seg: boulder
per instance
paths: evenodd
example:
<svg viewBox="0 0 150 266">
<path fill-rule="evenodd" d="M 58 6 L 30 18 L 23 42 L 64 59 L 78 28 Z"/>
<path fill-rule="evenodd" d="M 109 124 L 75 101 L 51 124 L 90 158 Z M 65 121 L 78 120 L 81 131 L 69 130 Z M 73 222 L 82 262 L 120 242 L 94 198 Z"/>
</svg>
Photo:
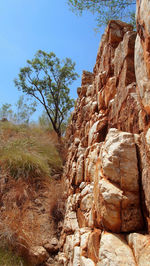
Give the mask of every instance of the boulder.
<svg viewBox="0 0 150 266">
<path fill-rule="evenodd" d="M 129 245 L 132 249 L 133 250 L 137 265 L 140 266 L 148 266 L 150 261 L 150 236 L 148 235 L 144 235 L 137 233 L 131 233 L 127 238 Z"/>
<path fill-rule="evenodd" d="M 49 256 L 45 248 L 41 246 L 34 246 L 30 248 L 29 253 L 30 262 L 35 265 L 38 265 L 45 262 L 48 258 Z"/>
<path fill-rule="evenodd" d="M 114 232 L 127 232 L 133 230 L 137 230 L 142 229 L 143 225 L 143 220 L 140 208 L 139 181 L 138 164 L 137 160 L 135 143 L 134 139 L 134 135 L 130 133 L 122 132 L 116 129 L 110 129 L 106 138 L 105 142 L 102 146 L 100 154 L 100 161 L 97 162 L 97 167 L 94 185 L 94 200 L 95 208 L 97 215 L 97 222 L 101 228 L 103 227 Z"/>
<path fill-rule="evenodd" d="M 97 266 L 104 266 L 108 265 L 117 266 L 121 265 L 126 266 L 136 266 L 136 262 L 135 261 L 134 256 L 131 249 L 127 244 L 122 235 L 112 234 L 107 232 L 103 232 L 101 238 L 100 242 L 99 257 L 99 261 L 97 264 Z"/>
</svg>

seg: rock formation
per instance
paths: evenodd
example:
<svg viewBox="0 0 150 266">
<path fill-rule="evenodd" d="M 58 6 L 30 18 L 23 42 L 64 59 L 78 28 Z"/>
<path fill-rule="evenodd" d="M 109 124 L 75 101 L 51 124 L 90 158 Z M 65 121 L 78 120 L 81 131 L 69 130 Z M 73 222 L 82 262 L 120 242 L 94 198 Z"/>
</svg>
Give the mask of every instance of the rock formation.
<svg viewBox="0 0 150 266">
<path fill-rule="evenodd" d="M 68 155 L 64 175 L 64 185 L 67 191 L 66 212 L 60 240 L 60 251 L 58 258 L 60 265 L 80 266 L 127 265 L 150 265 L 150 240 L 149 236 L 150 226 L 150 170 L 150 131 L 149 126 L 150 116 L 150 4 L 148 0 L 137 1 L 137 33 L 133 31 L 132 26 L 120 21 L 110 21 L 101 41 L 93 73 L 83 71 L 81 88 L 77 89 L 78 95 L 75 109 L 72 114 L 72 119 L 67 131 L 68 149 Z"/>
</svg>

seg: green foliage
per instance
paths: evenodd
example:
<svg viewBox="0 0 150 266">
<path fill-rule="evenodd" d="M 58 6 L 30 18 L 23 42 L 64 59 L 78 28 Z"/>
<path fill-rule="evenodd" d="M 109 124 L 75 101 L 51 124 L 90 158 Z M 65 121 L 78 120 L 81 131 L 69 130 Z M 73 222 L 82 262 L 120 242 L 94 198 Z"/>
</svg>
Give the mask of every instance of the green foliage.
<svg viewBox="0 0 150 266">
<path fill-rule="evenodd" d="M 100 27 L 104 24 L 107 24 L 109 20 L 113 19 L 114 20 L 121 19 L 129 23 L 131 23 L 135 25 L 135 11 L 136 1 L 134 0 L 68 0 L 68 4 L 69 4 L 73 12 L 77 13 L 78 14 L 82 14 L 85 10 L 89 11 L 94 14 L 95 14 L 97 22 L 97 26 Z"/>
<path fill-rule="evenodd" d="M 9 121 L 10 121 L 17 124 L 28 124 L 30 119 L 30 118 L 36 110 L 36 102 L 29 102 L 29 99 L 28 101 L 28 105 L 27 103 L 24 97 L 25 96 L 20 96 L 16 104 L 16 112 L 14 109 L 12 105 L 7 103 L 3 104 L 0 109 L 0 118 L 1 120 L 5 118 Z"/>
<path fill-rule="evenodd" d="M 28 95 L 32 96 L 34 98 L 43 105 L 44 108 L 54 129 L 58 136 L 61 136 L 61 126 L 70 109 L 74 106 L 74 100 L 70 98 L 69 93 L 70 91 L 69 86 L 78 76 L 75 70 L 75 65 L 69 57 L 61 61 L 54 53 L 47 53 L 43 51 L 39 50 L 35 55 L 35 57 L 31 60 L 27 60 L 27 67 L 21 68 L 19 74 L 18 79 L 15 79 L 15 84 L 17 88 Z"/>
<path fill-rule="evenodd" d="M 48 116 L 46 112 L 44 110 L 42 114 L 41 115 L 41 117 L 40 115 L 38 120 L 39 124 L 42 128 L 52 130 L 53 128 Z"/>
<path fill-rule="evenodd" d="M 4 103 L 0 109 L 0 119 L 4 119 L 4 118 L 8 120 L 11 120 L 12 118 L 13 113 L 11 104 L 5 103 L 5 105 Z"/>
<path fill-rule="evenodd" d="M 44 111 L 40 117 L 39 116 L 39 121 L 38 121 L 40 126 L 45 129 L 50 130 L 48 131 L 53 131 L 53 127 L 51 122 L 50 121 L 46 112 Z M 68 117 L 70 117 L 70 112 L 61 124 L 61 134 L 64 135 L 68 124 Z"/>
<path fill-rule="evenodd" d="M 29 120 L 30 118 L 36 110 L 36 102 L 30 102 L 30 104 L 26 104 L 28 103 L 26 102 L 24 96 L 20 96 L 20 97 L 16 104 L 17 110 L 15 114 L 14 115 L 14 121 L 18 124 L 24 123 L 27 124 L 29 123 Z"/>
<path fill-rule="evenodd" d="M 0 127 L 1 131 L 0 132 L 1 139 L 0 146 L 0 164 L 3 169 L 7 172 L 9 172 L 11 176 L 17 179 L 19 177 L 23 178 L 46 177 L 50 177 L 54 173 L 60 172 L 62 167 L 62 162 L 58 153 L 55 145 L 48 135 L 41 130 L 37 131 L 35 127 L 33 128 L 23 126 L 21 127 L 18 125 L 11 125 L 11 123 L 5 123 L 1 122 Z M 7 141 L 4 136 L 9 136 Z"/>
<path fill-rule="evenodd" d="M 0 266 L 27 266 L 27 265 L 23 259 L 20 257 L 14 254 L 14 252 L 6 248 L 2 247 L 0 247 Z M 29 263 L 28 265 L 29 266 Z"/>
</svg>

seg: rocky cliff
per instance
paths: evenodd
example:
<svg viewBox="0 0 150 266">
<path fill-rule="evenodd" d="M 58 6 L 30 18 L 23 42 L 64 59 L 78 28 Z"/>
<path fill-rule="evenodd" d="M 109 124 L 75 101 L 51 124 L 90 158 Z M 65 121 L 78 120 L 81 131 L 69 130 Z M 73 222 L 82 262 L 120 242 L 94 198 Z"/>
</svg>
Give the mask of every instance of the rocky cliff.
<svg viewBox="0 0 150 266">
<path fill-rule="evenodd" d="M 64 186 L 67 192 L 66 211 L 60 242 L 59 262 L 63 265 L 83 266 L 122 265 L 150 265 L 150 195 L 150 131 L 149 127 L 150 117 L 150 2 L 146 0 L 137 0 L 137 33 L 133 31 L 132 26 L 120 21 L 110 21 L 101 41 L 93 73 L 83 71 L 81 88 L 78 88 L 78 98 L 67 133 L 68 147 L 68 155 L 64 175 Z"/>
</svg>

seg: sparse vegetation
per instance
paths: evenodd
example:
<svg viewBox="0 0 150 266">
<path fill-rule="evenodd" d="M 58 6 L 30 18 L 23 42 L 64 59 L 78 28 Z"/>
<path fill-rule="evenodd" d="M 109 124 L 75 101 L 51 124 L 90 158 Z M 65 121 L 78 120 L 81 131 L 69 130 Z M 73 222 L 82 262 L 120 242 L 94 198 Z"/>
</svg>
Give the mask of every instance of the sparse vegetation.
<svg viewBox="0 0 150 266">
<path fill-rule="evenodd" d="M 5 247 L 4 249 L 4 247 L 0 247 L 0 266 L 25 266 L 29 266 L 29 264 L 27 265 L 27 263 L 23 260 L 24 259 L 20 257 L 15 254 L 14 253 L 14 252 L 10 250 Z"/>
<path fill-rule="evenodd" d="M 60 145 L 58 142 L 56 132 L 44 129 L 37 125 L 16 125 L 6 121 L 4 122 L 0 122 L 0 165 L 1 169 L 0 178 L 0 243 L 4 243 L 4 246 L 0 247 L 0 265 L 13 266 L 26 265 L 23 259 L 15 255 L 15 251 L 19 255 L 25 257 L 28 262 L 27 266 L 30 266 L 30 248 L 37 246 L 43 245 L 44 241 L 48 241 L 54 236 L 60 237 L 59 235 L 64 213 L 64 196 L 60 178 L 62 170 L 62 160 L 59 154 Z M 56 220 L 55 213 L 60 215 L 62 216 Z M 59 230 L 56 226 L 56 223 L 59 224 Z"/>
<path fill-rule="evenodd" d="M 81 15 L 84 11 L 88 11 L 92 13 L 96 18 L 98 28 L 99 27 L 103 26 L 104 24 L 108 25 L 109 20 L 116 20 L 120 19 L 127 22 L 132 24 L 135 28 L 135 15 L 136 1 L 132 0 L 82 0 L 68 0 L 68 3 L 71 8 L 71 10 L 77 14 Z"/>
<path fill-rule="evenodd" d="M 22 95 L 23 96 L 20 96 L 15 106 L 12 105 L 7 103 L 3 104 L 2 105 L 0 108 L 0 119 L 3 120 L 7 120 L 12 122 L 16 124 L 29 124 L 29 121 L 31 117 L 36 110 L 36 102 L 32 102 L 30 101 Z"/>
</svg>

